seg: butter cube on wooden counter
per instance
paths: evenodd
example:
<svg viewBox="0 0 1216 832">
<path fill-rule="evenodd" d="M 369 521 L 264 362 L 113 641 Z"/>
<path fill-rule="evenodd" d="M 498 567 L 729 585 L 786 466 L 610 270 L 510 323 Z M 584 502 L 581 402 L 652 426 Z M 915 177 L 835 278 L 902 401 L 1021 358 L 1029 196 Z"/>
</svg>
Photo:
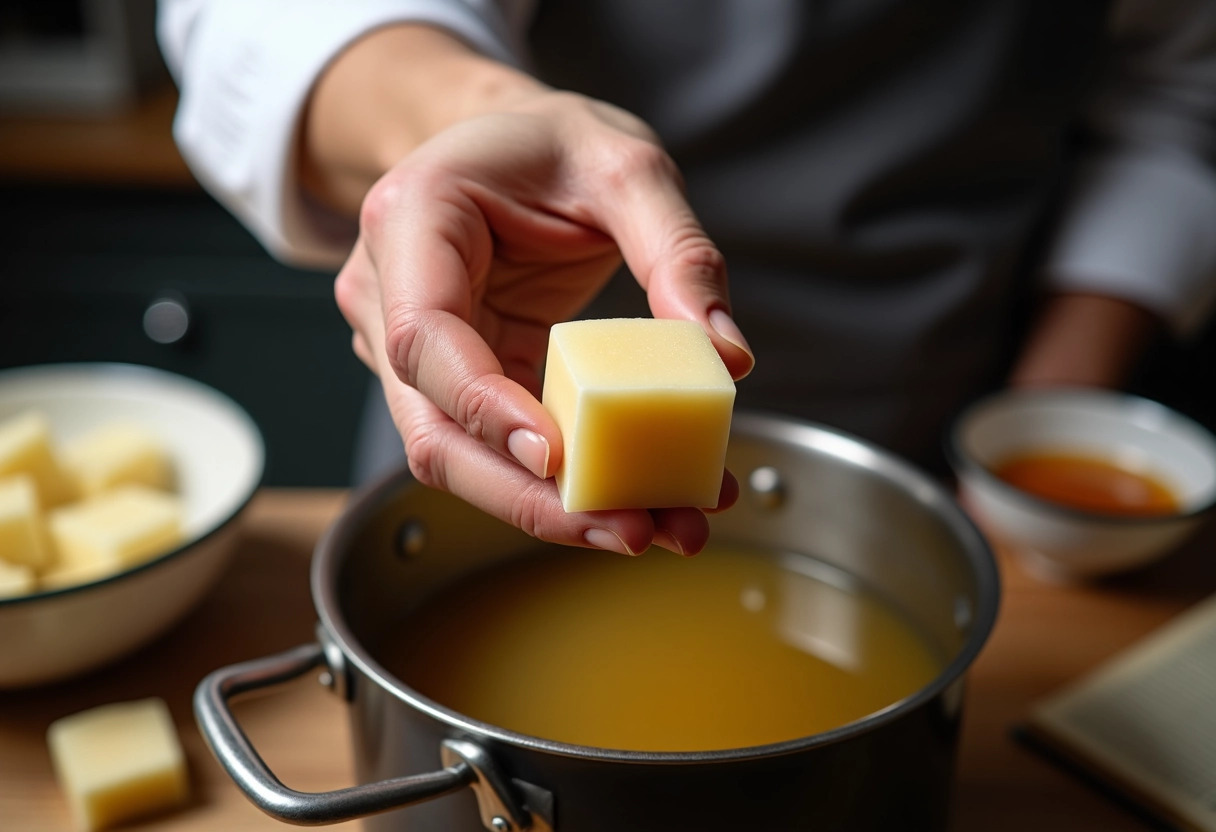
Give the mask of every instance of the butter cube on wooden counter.
<svg viewBox="0 0 1216 832">
<path fill-rule="evenodd" d="M 60 568 L 83 567 L 99 563 L 110 565 L 115 570 L 135 565 L 149 558 L 166 552 L 183 538 L 183 511 L 180 499 L 174 495 L 138 485 L 127 485 L 75 504 L 57 509 L 49 514 L 49 526 Z"/>
<path fill-rule="evenodd" d="M 83 496 L 90 496 L 127 484 L 140 484 L 163 490 L 170 490 L 172 486 L 172 471 L 168 454 L 156 437 L 145 429 L 126 423 L 114 423 L 105 425 L 77 438 L 64 446 L 62 456 L 63 466 L 75 479 Z"/>
<path fill-rule="evenodd" d="M 77 827 L 88 832 L 109 828 L 121 823 L 160 812 L 183 804 L 189 798 L 189 784 L 184 755 L 169 710 L 162 699 L 153 698 L 101 706 L 59 719 L 48 728 L 48 742 L 56 774 L 69 802 Z"/>
<path fill-rule="evenodd" d="M 555 477 L 567 512 L 620 508 L 713 507 L 719 497 L 735 392 L 733 380 L 704 332 L 694 322 L 653 319 L 609 319 L 568 322 L 556 325 L 551 329 L 542 400 L 563 433 L 563 461 Z"/>
<path fill-rule="evenodd" d="M 40 511 L 39 500 L 35 484 L 28 474 L 0 479 L 0 561 L 35 569 L 44 567 L 49 561 L 49 546 Z"/>
<path fill-rule="evenodd" d="M 63 470 L 53 450 L 50 427 L 46 418 L 38 412 L 29 411 L 8 418 L 0 422 L 0 478 L 18 474 L 26 474 L 32 478 L 37 489 L 41 506 L 46 509 L 76 498 L 76 491 L 71 479 Z"/>
</svg>

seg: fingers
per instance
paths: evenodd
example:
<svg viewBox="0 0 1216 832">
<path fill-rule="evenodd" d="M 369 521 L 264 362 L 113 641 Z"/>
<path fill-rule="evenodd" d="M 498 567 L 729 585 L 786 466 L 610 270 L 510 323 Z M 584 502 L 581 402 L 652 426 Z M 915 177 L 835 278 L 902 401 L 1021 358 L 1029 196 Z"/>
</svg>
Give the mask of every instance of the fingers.
<svg viewBox="0 0 1216 832">
<path fill-rule="evenodd" d="M 614 149 L 545 149 L 529 155 L 516 152 L 486 178 L 454 174 L 455 157 L 439 153 L 458 150 L 480 159 L 485 152 L 484 131 L 468 129 L 446 145 L 430 145 L 377 184 L 363 203 L 360 241 L 335 285 L 340 307 L 355 331 L 354 350 L 380 377 L 415 475 L 544 540 L 637 554 L 654 542 L 687 555 L 700 551 L 709 535 L 705 512 L 692 508 L 566 514 L 551 478 L 561 464 L 562 436 L 539 400 L 539 372 L 550 323 L 570 317 L 607 276 L 614 262 L 613 240 L 647 292 L 654 315 L 700 322 L 734 377 L 743 377 L 754 363 L 745 339 L 731 320 L 725 265 L 684 199 L 678 175 L 669 158 L 646 135 L 619 135 Z M 529 189 L 571 166 L 556 189 L 561 200 Z M 726 474 L 718 509 L 728 507 L 738 497 L 738 483 Z M 520 140 L 494 146 L 535 147 Z"/>
<path fill-rule="evenodd" d="M 441 411 L 460 425 L 469 436 L 510 457 L 542 479 L 552 476 L 560 463 L 562 445 L 561 432 L 535 396 L 504 374 L 504 369 L 482 338 L 460 318 L 443 311 L 430 310 L 389 318 L 385 342 L 392 369 L 402 381 L 425 392 Z"/>
<path fill-rule="evenodd" d="M 402 437 L 409 464 L 416 479 L 428 486 L 446 490 L 484 511 L 543 540 L 571 546 L 600 548 L 628 555 L 640 554 L 654 542 L 678 552 L 695 552 L 705 545 L 704 516 L 696 509 L 670 509 L 660 513 L 666 526 L 660 540 L 656 535 L 655 518 L 646 510 L 629 510 L 565 513 L 553 478 L 540 479 L 478 441 L 419 390 L 399 380 L 384 349 L 369 350 L 366 345 L 385 343 L 380 300 L 366 246 L 360 241 L 336 281 L 335 290 L 340 309 L 355 330 L 354 342 L 360 355 L 380 378 L 392 417 Z"/>
<path fill-rule="evenodd" d="M 654 532 L 653 519 L 642 510 L 567 514 L 562 507 L 555 483 L 514 464 L 475 438 L 419 390 L 399 379 L 385 349 L 368 349 L 367 345 L 386 343 L 380 294 L 368 246 L 360 239 L 334 285 L 339 308 L 355 331 L 354 342 L 359 355 L 379 376 L 392 417 L 401 436 L 412 473 L 424 485 L 448 491 L 484 511 L 539 538 L 564 545 L 604 548 L 626 554 L 639 554 L 651 544 Z"/>
<path fill-rule="evenodd" d="M 707 519 L 702 512 L 690 509 L 656 509 L 651 511 L 656 529 L 654 539 L 657 545 L 686 557 L 690 557 L 700 552 L 707 543 L 710 531 Z"/>
<path fill-rule="evenodd" d="M 690 319 L 702 325 L 735 380 L 748 375 L 755 361 L 745 338 L 731 317 L 726 264 L 722 255 L 703 230 L 683 194 L 681 178 L 669 156 L 658 145 L 642 140 L 630 140 L 613 149 L 615 154 L 597 166 L 606 190 L 599 219 L 617 242 L 630 269 L 647 292 L 651 311 L 657 317 Z"/>
<path fill-rule="evenodd" d="M 717 504 L 714 508 L 703 511 L 685 508 L 652 510 L 655 527 L 654 544 L 689 558 L 701 552 L 708 541 L 710 530 L 708 520 L 705 515 L 723 511 L 731 507 L 738 499 L 740 492 L 738 481 L 729 471 L 724 471 L 723 480 Z"/>
<path fill-rule="evenodd" d="M 707 513 L 715 513 L 727 510 L 736 503 L 740 495 L 740 487 L 738 481 L 730 471 L 726 470 L 724 474 L 717 505 L 711 509 L 707 509 Z"/>
<path fill-rule="evenodd" d="M 335 281 L 334 289 L 337 305 L 352 330 L 352 347 L 357 357 L 373 372 L 377 372 L 378 350 L 373 350 L 371 344 L 379 341 L 370 342 L 364 332 L 370 325 L 377 334 L 382 330 L 377 326 L 381 316 L 378 292 L 371 269 L 370 261 L 363 239 L 359 238 Z"/>
<path fill-rule="evenodd" d="M 601 548 L 627 555 L 639 555 L 650 546 L 655 535 L 655 522 L 646 510 L 627 510 L 566 513 L 562 507 L 554 479 L 540 480 L 474 439 L 417 390 L 404 385 L 389 373 L 384 384 L 388 405 L 402 436 L 411 471 L 421 483 L 450 492 L 492 515 L 540 539 L 568 546 Z M 676 523 L 677 546 L 704 546 L 695 523 Z"/>
<path fill-rule="evenodd" d="M 364 215 L 370 265 L 377 275 L 384 322 L 383 343 L 389 371 L 406 384 L 422 392 L 473 439 L 516 461 L 542 480 L 552 475 L 560 464 L 562 444 L 559 429 L 531 390 L 508 376 L 498 356 L 470 321 L 492 313 L 478 302 L 475 287 L 485 282 L 493 254 L 493 240 L 477 206 L 457 189 L 440 180 L 414 178 L 408 200 L 393 191 L 370 196 Z M 535 369 L 527 372 L 528 359 L 508 352 L 512 374 L 534 387 Z M 515 330 L 513 342 L 529 341 Z"/>
<path fill-rule="evenodd" d="M 418 390 L 400 381 L 392 370 L 387 353 L 360 346 L 357 351 L 381 379 L 392 417 L 401 435 L 412 474 L 423 484 L 450 492 L 482 510 L 541 539 L 565 545 L 600 548 L 626 555 L 642 554 L 653 543 L 685 556 L 696 554 L 705 546 L 710 531 L 704 514 L 699 509 L 626 510 L 567 513 L 562 506 L 554 479 L 540 479 L 499 455 L 475 439 Z M 354 291 L 358 283 L 348 270 L 365 258 L 353 255 L 339 282 L 342 312 L 358 322 L 356 345 L 384 342 L 377 296 Z M 738 496 L 738 483 L 726 472 L 716 511 L 728 507 Z M 516 447 L 515 456 L 524 455 Z"/>
</svg>

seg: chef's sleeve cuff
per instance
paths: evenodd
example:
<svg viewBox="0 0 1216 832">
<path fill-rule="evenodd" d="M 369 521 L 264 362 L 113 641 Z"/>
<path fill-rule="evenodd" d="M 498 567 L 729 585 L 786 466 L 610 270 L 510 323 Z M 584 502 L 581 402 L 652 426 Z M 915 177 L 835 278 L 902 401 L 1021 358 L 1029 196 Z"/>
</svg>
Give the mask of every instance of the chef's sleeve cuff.
<svg viewBox="0 0 1216 832">
<path fill-rule="evenodd" d="M 1057 236 L 1047 258 L 1045 271 L 1049 289 L 1109 295 L 1133 302 L 1157 313 L 1179 336 L 1192 332 L 1205 320 L 1216 298 L 1216 175 L 1201 159 L 1146 149 L 1102 156 L 1086 163 L 1080 171 Z"/>
<path fill-rule="evenodd" d="M 353 41 L 380 26 L 407 22 L 424 23 L 446 29 L 488 57 L 518 66 L 522 47 L 518 29 L 507 22 L 493 0 L 258 0 L 212 0 L 179 39 L 176 74 L 181 84 L 181 97 L 173 134 L 188 164 L 203 185 L 241 219 L 275 257 L 298 265 L 322 268 L 336 268 L 348 254 L 356 236 L 356 224 L 309 201 L 297 179 L 297 130 L 310 90 L 328 63 Z"/>
</svg>

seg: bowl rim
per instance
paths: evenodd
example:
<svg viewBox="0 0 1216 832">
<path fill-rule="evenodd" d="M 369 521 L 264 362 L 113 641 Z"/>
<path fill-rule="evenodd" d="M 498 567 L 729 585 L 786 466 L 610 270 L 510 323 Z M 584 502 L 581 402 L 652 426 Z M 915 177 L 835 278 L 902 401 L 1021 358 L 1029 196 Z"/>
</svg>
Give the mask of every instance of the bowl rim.
<svg viewBox="0 0 1216 832">
<path fill-rule="evenodd" d="M 0 597 L 0 610 L 49 599 L 84 593 L 116 583 L 130 576 L 157 568 L 217 535 L 242 513 L 261 488 L 265 475 L 266 448 L 264 435 L 248 411 L 231 397 L 208 384 L 175 372 L 147 365 L 121 362 L 65 362 L 28 365 L 0 370 L 0 382 L 25 375 L 35 376 L 47 373 L 91 372 L 134 377 L 169 379 L 217 399 L 231 410 L 248 429 L 256 454 L 257 475 L 253 480 L 249 490 L 232 509 L 210 528 L 163 553 L 129 568 L 87 582 L 15 596 Z"/>
<path fill-rule="evenodd" d="M 1163 417 L 1180 423 L 1204 437 L 1216 448 L 1216 434 L 1194 419 L 1158 401 L 1139 395 L 1110 389 L 1069 386 L 1054 387 L 1003 389 L 984 395 L 963 408 L 952 422 L 947 434 L 944 451 L 948 462 L 960 480 L 966 475 L 974 477 L 1006 498 L 1023 507 L 1065 519 L 1137 527 L 1196 519 L 1210 512 L 1216 504 L 1216 487 L 1212 488 L 1208 498 L 1183 511 L 1151 515 L 1124 515 L 1094 511 L 1063 504 L 1033 494 L 1004 481 L 976 459 L 964 446 L 961 436 L 963 427 L 982 412 L 1012 399 L 1037 400 L 1083 398 L 1133 406 L 1139 409 L 1156 411 Z"/>
</svg>

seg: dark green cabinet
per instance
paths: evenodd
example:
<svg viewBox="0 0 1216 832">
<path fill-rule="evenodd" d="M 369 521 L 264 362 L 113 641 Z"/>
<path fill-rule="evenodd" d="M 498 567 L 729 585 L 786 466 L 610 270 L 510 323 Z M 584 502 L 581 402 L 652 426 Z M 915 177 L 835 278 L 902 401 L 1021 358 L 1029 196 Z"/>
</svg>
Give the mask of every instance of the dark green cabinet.
<svg viewBox="0 0 1216 832">
<path fill-rule="evenodd" d="M 190 376 L 226 392 L 249 410 L 264 432 L 268 446 L 267 485 L 332 486 L 348 484 L 352 446 L 371 376 L 351 354 L 349 330 L 332 298 L 332 275 L 289 268 L 273 260 L 232 216 L 202 192 L 6 186 L 0 189 L 0 367 L 71 361 L 120 361 L 156 366 Z"/>
</svg>

